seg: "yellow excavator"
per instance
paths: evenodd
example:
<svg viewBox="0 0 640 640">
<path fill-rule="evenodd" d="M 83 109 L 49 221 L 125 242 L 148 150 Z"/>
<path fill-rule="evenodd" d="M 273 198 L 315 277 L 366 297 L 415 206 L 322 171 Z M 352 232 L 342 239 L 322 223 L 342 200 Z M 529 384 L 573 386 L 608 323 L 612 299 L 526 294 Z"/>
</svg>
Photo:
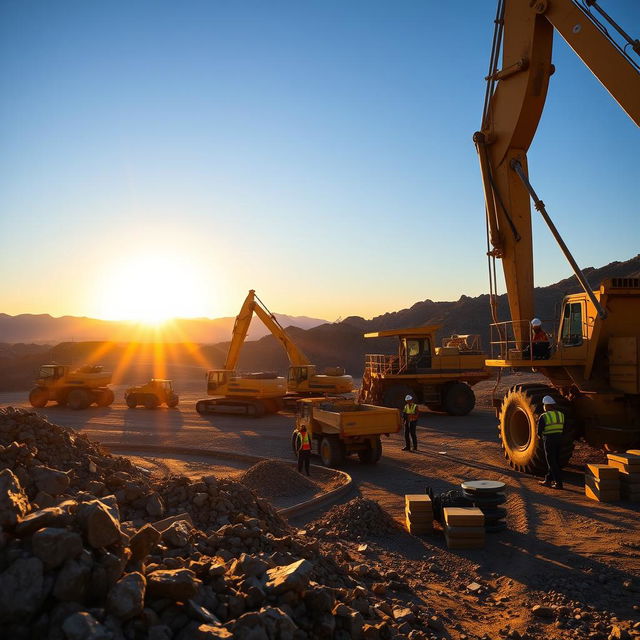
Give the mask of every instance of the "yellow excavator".
<svg viewBox="0 0 640 640">
<path fill-rule="evenodd" d="M 322 395 L 338 395 L 348 393 L 353 390 L 353 380 L 351 376 L 346 374 L 341 367 L 328 367 L 323 374 L 317 373 L 317 368 L 293 341 L 275 317 L 255 293 L 255 290 L 250 290 L 244 303 L 243 309 L 251 310 L 284 348 L 290 363 L 287 379 L 287 391 L 289 396 L 308 397 Z M 244 316 L 238 331 L 242 332 L 242 340 L 244 341 L 252 315 Z"/>
<path fill-rule="evenodd" d="M 474 136 L 484 188 L 489 249 L 488 254 L 491 293 L 493 358 L 486 361 L 489 367 L 537 370 L 548 379 L 548 384 L 519 384 L 511 387 L 503 398 L 496 402 L 502 448 L 512 468 L 533 474 L 544 468 L 544 453 L 536 431 L 537 418 L 543 410 L 542 397 L 550 394 L 567 415 L 568 430 L 562 463 L 568 462 L 573 448 L 573 439 L 582 436 L 591 444 L 611 449 L 625 449 L 640 440 L 640 278 L 610 278 L 593 292 L 551 220 L 545 206 L 530 183 L 526 155 L 541 117 L 553 66 L 551 59 L 554 31 L 558 32 L 632 119 L 640 126 L 640 66 L 635 56 L 640 54 L 640 41 L 629 36 L 594 0 L 499 0 L 481 129 Z M 534 317 L 532 236 L 530 199 L 535 204 L 572 267 L 584 291 L 564 298 L 555 344 L 538 360 L 529 325 Z M 498 322 L 495 259 L 502 261 L 511 315 L 510 322 Z"/>
<path fill-rule="evenodd" d="M 207 393 L 211 398 L 199 400 L 196 404 L 196 411 L 201 414 L 229 414 L 259 417 L 269 413 L 275 413 L 281 409 L 287 388 L 285 379 L 272 372 L 244 373 L 238 375 L 236 368 L 242 346 L 246 337 L 253 313 L 253 298 L 250 294 L 243 304 L 234 324 L 231 341 L 223 369 L 211 370 L 207 372 Z"/>
</svg>

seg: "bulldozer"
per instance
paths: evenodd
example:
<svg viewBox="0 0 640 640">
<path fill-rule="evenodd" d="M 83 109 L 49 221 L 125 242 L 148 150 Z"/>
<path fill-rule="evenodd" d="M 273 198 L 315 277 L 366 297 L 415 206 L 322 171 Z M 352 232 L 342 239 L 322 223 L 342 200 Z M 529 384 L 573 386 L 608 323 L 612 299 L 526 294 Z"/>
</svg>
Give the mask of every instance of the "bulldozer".
<svg viewBox="0 0 640 640">
<path fill-rule="evenodd" d="M 124 396 L 126 404 L 130 408 L 135 408 L 139 405 L 143 406 L 147 409 L 154 409 L 164 404 L 171 409 L 179 405 L 179 397 L 174 391 L 171 380 L 153 378 L 148 382 L 140 386 L 134 386 L 127 389 Z"/>
<path fill-rule="evenodd" d="M 88 408 L 92 403 L 100 407 L 106 407 L 112 404 L 114 400 L 114 392 L 107 387 L 111 382 L 112 373 L 103 370 L 102 366 L 86 365 L 74 370 L 70 365 L 48 364 L 41 366 L 34 387 L 30 392 L 29 399 L 31 406 L 38 408 L 43 408 L 51 401 L 55 401 L 60 406 L 67 406 L 72 409 L 79 410 Z"/>
<path fill-rule="evenodd" d="M 572 454 L 575 438 L 583 437 L 590 444 L 612 450 L 626 449 L 640 440 L 640 277 L 608 278 L 595 291 L 588 283 L 530 181 L 527 153 L 542 115 L 550 79 L 555 70 L 551 60 L 554 33 L 559 33 L 635 123 L 640 126 L 640 45 L 593 0 L 581 5 L 570 0 L 499 0 L 496 16 L 481 128 L 474 136 L 484 189 L 487 230 L 491 313 L 493 317 L 489 367 L 539 371 L 549 382 L 515 385 L 494 402 L 499 420 L 498 432 L 506 460 L 518 471 L 537 474 L 546 468 L 543 447 L 535 426 L 543 410 L 542 398 L 549 394 L 566 416 L 561 464 L 567 464 Z M 530 200 L 536 207 L 572 268 L 583 292 L 564 297 L 555 338 L 543 358 L 536 358 L 530 326 L 534 318 L 533 249 Z M 512 320 L 504 322 L 497 317 L 496 262 L 501 259 Z M 622 46 L 610 36 L 615 32 L 627 43 Z"/>
<path fill-rule="evenodd" d="M 484 363 L 486 355 L 482 352 L 479 335 L 456 335 L 443 339 L 441 346 L 435 346 L 435 335 L 441 325 L 430 325 L 415 328 L 379 331 L 365 334 L 364 338 L 387 338 L 394 337 L 398 339 L 398 351 L 396 355 L 370 354 L 365 355 L 365 367 L 359 397 L 361 402 L 402 409 L 407 394 L 412 395 L 416 401 L 434 411 L 442 411 L 455 416 L 467 415 L 475 406 L 475 395 L 471 386 L 492 376 Z"/>
</svg>

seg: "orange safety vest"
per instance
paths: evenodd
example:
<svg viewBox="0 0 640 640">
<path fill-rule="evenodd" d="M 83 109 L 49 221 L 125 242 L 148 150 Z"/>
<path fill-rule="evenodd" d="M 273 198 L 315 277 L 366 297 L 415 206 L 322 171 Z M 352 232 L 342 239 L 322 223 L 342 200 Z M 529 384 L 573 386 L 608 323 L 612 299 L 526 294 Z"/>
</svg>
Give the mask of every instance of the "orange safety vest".
<svg viewBox="0 0 640 640">
<path fill-rule="evenodd" d="M 302 433 L 301 431 L 301 450 L 305 451 L 307 450 L 311 450 L 311 444 L 310 437 L 308 432 Z"/>
</svg>

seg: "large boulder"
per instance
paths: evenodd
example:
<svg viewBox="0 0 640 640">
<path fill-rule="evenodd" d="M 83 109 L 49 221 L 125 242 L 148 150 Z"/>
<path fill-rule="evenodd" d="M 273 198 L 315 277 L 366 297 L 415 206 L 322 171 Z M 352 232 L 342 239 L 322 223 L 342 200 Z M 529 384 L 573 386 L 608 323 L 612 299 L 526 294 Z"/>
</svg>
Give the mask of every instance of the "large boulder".
<svg viewBox="0 0 640 640">
<path fill-rule="evenodd" d="M 112 515 L 109 508 L 99 500 L 93 500 L 82 504 L 78 507 L 77 516 L 79 522 L 85 533 L 88 543 L 94 548 L 101 548 L 110 546 L 121 541 L 121 533 L 119 523 Z"/>
<path fill-rule="evenodd" d="M 117 618 L 121 620 L 127 620 L 143 612 L 146 586 L 146 578 L 140 573 L 134 572 L 126 575 L 116 582 L 109 592 L 107 598 L 106 607 L 109 613 L 113 614 Z"/>
<path fill-rule="evenodd" d="M 39 558 L 29 557 L 31 558 L 17 558 L 5 571 L 0 574 L 0 620 L 17 620 L 23 617 L 28 617 L 34 614 L 40 606 L 44 597 L 44 589 L 43 564 Z"/>
<path fill-rule="evenodd" d="M 149 593 L 153 596 L 170 599 L 176 601 L 183 602 L 187 602 L 196 592 L 201 583 L 196 577 L 194 572 L 189 569 L 175 569 L 173 570 L 157 570 L 150 573 L 147 577 Z"/>
<path fill-rule="evenodd" d="M 30 507 L 29 501 L 16 476 L 10 469 L 3 469 L 0 473 L 0 527 L 12 527 L 22 518 L 28 513 Z"/>
<path fill-rule="evenodd" d="M 280 566 L 267 570 L 266 575 L 267 576 L 266 589 L 268 593 L 277 594 L 290 590 L 300 592 L 304 590 L 309 581 L 312 569 L 312 565 L 307 559 L 302 559 L 287 566 Z"/>
<path fill-rule="evenodd" d="M 66 491 L 70 484 L 70 479 L 68 474 L 64 472 L 44 466 L 37 466 L 30 472 L 38 490 L 52 496 L 60 495 Z"/>
<path fill-rule="evenodd" d="M 61 565 L 68 559 L 77 557 L 81 553 L 83 548 L 81 536 L 77 533 L 67 529 L 52 527 L 46 527 L 37 531 L 32 538 L 32 550 L 34 555 L 42 561 L 47 569 L 52 569 Z"/>
<path fill-rule="evenodd" d="M 62 628 L 68 640 L 112 640 L 113 634 L 95 619 L 92 615 L 87 612 L 82 611 L 73 614 L 66 618 L 62 626 Z"/>
<path fill-rule="evenodd" d="M 146 524 L 135 533 L 130 539 L 129 544 L 132 554 L 131 559 L 135 562 L 142 562 L 151 552 L 160 539 L 160 534 L 151 524 Z"/>
</svg>

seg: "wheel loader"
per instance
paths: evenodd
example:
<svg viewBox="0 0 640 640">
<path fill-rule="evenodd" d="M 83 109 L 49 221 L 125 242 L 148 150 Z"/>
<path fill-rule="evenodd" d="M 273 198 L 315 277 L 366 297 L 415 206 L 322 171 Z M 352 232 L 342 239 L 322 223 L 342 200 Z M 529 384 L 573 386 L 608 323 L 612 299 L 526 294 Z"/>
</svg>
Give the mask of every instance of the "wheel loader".
<svg viewBox="0 0 640 640">
<path fill-rule="evenodd" d="M 86 365 L 77 369 L 73 369 L 68 365 L 48 364 L 40 367 L 36 385 L 29 394 L 29 400 L 32 407 L 43 408 L 51 401 L 55 401 L 60 406 L 67 406 L 72 409 L 79 410 L 88 408 L 92 403 L 100 407 L 106 407 L 112 404 L 114 400 L 113 391 L 107 387 L 111 382 L 112 373 L 103 370 L 102 366 Z"/>
<path fill-rule="evenodd" d="M 179 405 L 179 396 L 174 392 L 171 380 L 161 379 L 152 379 L 143 385 L 131 387 L 126 390 L 124 396 L 126 404 L 130 408 L 135 408 L 139 405 L 143 406 L 147 409 L 154 409 L 164 404 L 171 409 Z"/>
<path fill-rule="evenodd" d="M 574 259 L 530 181 L 527 154 L 542 115 L 549 83 L 555 69 L 551 59 L 554 31 L 559 33 L 635 123 L 640 126 L 640 46 L 593 1 L 582 6 L 570 0 L 499 0 L 497 9 L 481 127 L 473 136 L 480 165 L 485 201 L 490 291 L 489 302 L 493 318 L 490 367 L 538 371 L 548 382 L 513 385 L 503 398 L 496 398 L 499 437 L 509 465 L 520 471 L 537 474 L 546 469 L 543 445 L 535 429 L 545 394 L 553 397 L 566 417 L 561 463 L 566 464 L 571 457 L 574 439 L 582 436 L 589 444 L 613 450 L 629 448 L 640 440 L 640 277 L 610 278 L 593 291 Z M 564 297 L 556 335 L 544 357 L 536 357 L 531 327 L 535 315 L 531 200 L 575 273 L 583 292 Z M 497 315 L 496 262 L 501 259 L 512 320 L 501 322 Z M 563 185 L 571 184 L 570 165 L 567 174 L 559 177 Z M 622 46 L 610 36 L 615 31 L 628 45 Z M 613 225 L 616 217 L 607 212 Z"/>
</svg>

